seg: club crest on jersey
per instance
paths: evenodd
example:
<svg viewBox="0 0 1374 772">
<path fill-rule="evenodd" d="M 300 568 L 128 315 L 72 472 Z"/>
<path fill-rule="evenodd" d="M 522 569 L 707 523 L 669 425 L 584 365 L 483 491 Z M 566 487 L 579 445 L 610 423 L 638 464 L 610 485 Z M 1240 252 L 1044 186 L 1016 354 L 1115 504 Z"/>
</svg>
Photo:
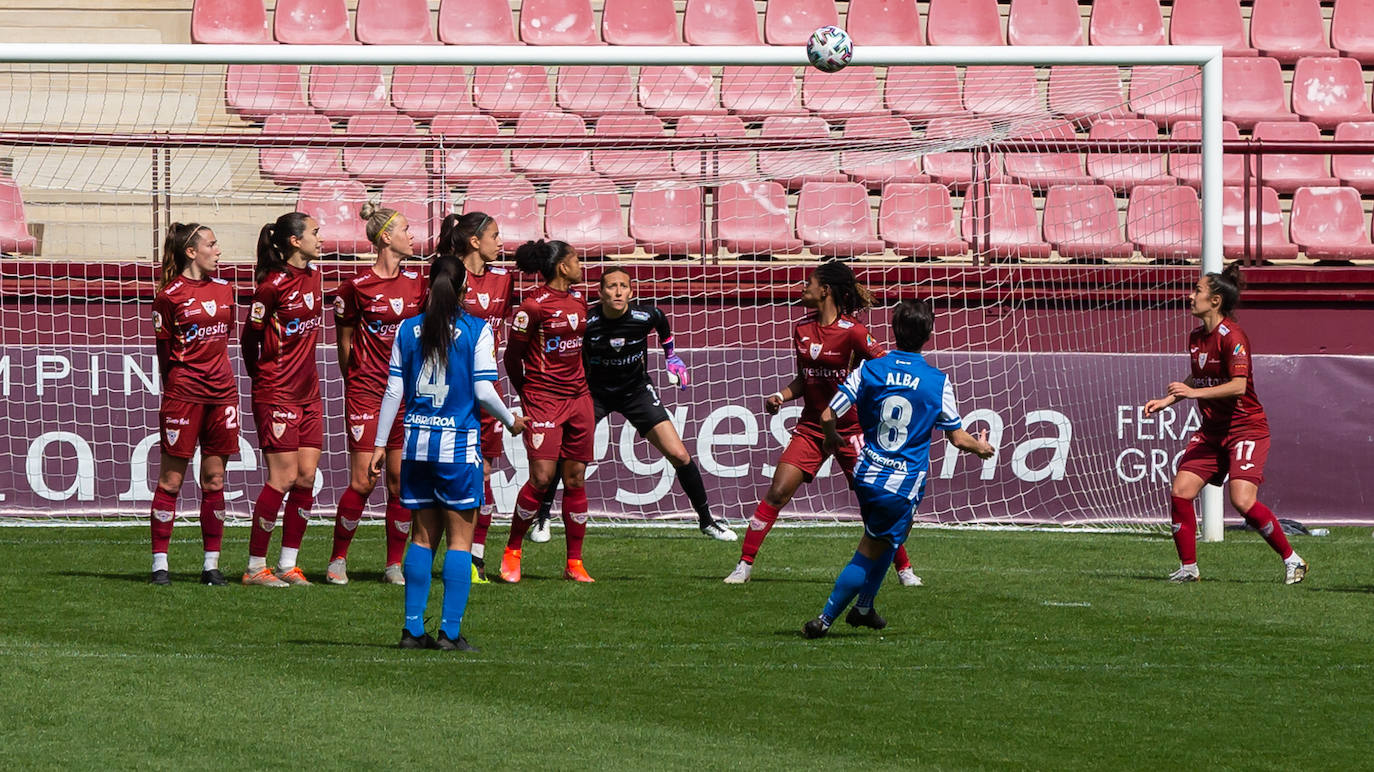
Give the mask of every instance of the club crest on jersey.
<svg viewBox="0 0 1374 772">
<path fill-rule="evenodd" d="M 513 320 L 512 325 L 513 329 L 518 332 L 526 332 L 530 321 L 528 313 L 524 310 L 520 310 L 516 314 Z"/>
<path fill-rule="evenodd" d="M 271 422 L 271 428 L 273 435 L 277 438 L 281 438 L 286 428 L 286 424 L 283 422 Z"/>
<path fill-rule="evenodd" d="M 578 319 L 578 314 L 574 313 L 567 315 L 567 319 L 570 329 L 576 330 Z"/>
<path fill-rule="evenodd" d="M 1207 359 L 1206 351 L 1198 354 L 1198 364 L 1199 368 L 1205 367 Z"/>
<path fill-rule="evenodd" d="M 389 305 L 394 314 L 401 315 L 404 309 L 405 304 L 403 298 L 389 298 Z"/>
<path fill-rule="evenodd" d="M 265 304 L 259 301 L 252 304 L 250 312 L 250 321 L 254 323 L 261 323 L 265 319 L 266 313 L 266 309 Z"/>
<path fill-rule="evenodd" d="M 311 293 L 306 293 L 303 297 L 303 301 L 307 309 L 313 310 L 314 304 L 314 299 L 313 292 L 309 292 Z"/>
<path fill-rule="evenodd" d="M 611 338 L 609 342 L 612 348 L 617 351 L 621 350 L 625 343 L 625 338 Z"/>
<path fill-rule="evenodd" d="M 179 429 L 169 429 L 165 431 L 169 445 L 175 445 L 179 437 L 180 431 Z"/>
<path fill-rule="evenodd" d="M 216 312 L 217 308 L 217 302 L 214 300 L 210 300 L 206 301 L 202 301 L 201 306 L 203 308 L 207 315 L 213 316 Z"/>
<path fill-rule="evenodd" d="M 476 293 L 476 298 L 481 308 L 486 309 L 489 307 L 490 301 L 490 293 L 480 293 Z"/>
<path fill-rule="evenodd" d="M 810 358 L 815 359 L 819 357 L 823 349 L 822 343 L 812 343 L 809 347 Z"/>
<path fill-rule="evenodd" d="M 357 424 L 350 426 L 349 431 L 355 442 L 360 440 L 365 428 L 363 425 Z"/>
<path fill-rule="evenodd" d="M 546 436 L 542 433 L 532 435 L 531 439 L 531 443 L 535 449 L 540 448 Z"/>
</svg>

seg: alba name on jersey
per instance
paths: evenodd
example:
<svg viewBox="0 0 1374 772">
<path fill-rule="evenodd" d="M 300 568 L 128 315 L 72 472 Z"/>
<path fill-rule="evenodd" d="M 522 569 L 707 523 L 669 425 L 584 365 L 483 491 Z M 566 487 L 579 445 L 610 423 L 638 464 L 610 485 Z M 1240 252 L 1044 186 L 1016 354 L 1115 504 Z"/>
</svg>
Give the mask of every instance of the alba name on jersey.
<svg viewBox="0 0 1374 772">
<path fill-rule="evenodd" d="M 370 268 L 339 286 L 334 308 L 336 327 L 353 327 L 352 349 L 345 381 L 350 394 L 367 395 L 380 399 L 385 388 L 390 350 L 401 321 L 419 313 L 427 295 L 427 282 L 418 272 L 403 269 L 393 278 L 382 278 Z"/>
<path fill-rule="evenodd" d="M 227 281 L 215 277 L 196 281 L 179 276 L 156 295 L 153 306 L 154 335 L 158 340 L 170 342 L 171 367 L 165 389 L 166 396 L 181 401 L 204 404 L 238 404 L 238 391 L 227 353 L 228 340 L 234 328 L 234 289 Z"/>
<path fill-rule="evenodd" d="M 1203 325 L 1197 328 L 1189 336 L 1189 349 L 1192 381 L 1195 387 L 1204 388 L 1229 382 L 1233 377 L 1246 377 L 1246 390 L 1240 397 L 1221 399 L 1199 399 L 1198 404 L 1202 419 L 1201 434 L 1219 441 L 1226 439 L 1252 439 L 1269 435 L 1267 417 L 1257 395 L 1251 361 L 1250 343 L 1246 334 L 1232 319 L 1225 319 L 1210 334 Z"/>
<path fill-rule="evenodd" d="M 497 379 L 493 336 L 487 322 L 462 313 L 454 322 L 453 344 L 449 349 L 446 370 L 436 367 L 424 357 L 420 336 L 424 314 L 401 322 L 391 356 L 388 375 L 400 378 L 404 384 L 405 432 L 403 458 L 414 461 L 481 464 L 479 403 L 476 398 L 474 384 L 478 380 L 493 381 Z"/>
<path fill-rule="evenodd" d="M 660 344 L 671 339 L 671 331 L 665 314 L 653 305 L 631 303 L 620 317 L 612 319 L 605 316 L 602 306 L 599 302 L 589 308 L 582 354 L 587 367 L 588 386 L 600 402 L 611 402 L 651 383 L 647 369 L 648 337 L 651 331 L 657 333 Z"/>
<path fill-rule="evenodd" d="M 321 273 L 313 266 L 302 268 L 287 266 L 285 270 L 268 274 L 255 290 L 248 323 L 255 329 L 265 331 L 258 372 L 253 382 L 253 399 L 264 404 L 300 405 L 320 402 L 319 378 L 315 355 L 323 314 L 323 290 Z"/>
<path fill-rule="evenodd" d="M 866 441 L 854 473 L 856 485 L 880 489 L 915 502 L 921 498 L 929 466 L 930 442 L 933 429 L 952 431 L 963 428 L 951 384 L 945 374 L 927 363 L 920 354 L 894 350 L 884 357 L 863 362 L 839 387 L 829 404 L 836 415 L 841 416 L 853 406 L 857 406 L 857 417 Z"/>
</svg>

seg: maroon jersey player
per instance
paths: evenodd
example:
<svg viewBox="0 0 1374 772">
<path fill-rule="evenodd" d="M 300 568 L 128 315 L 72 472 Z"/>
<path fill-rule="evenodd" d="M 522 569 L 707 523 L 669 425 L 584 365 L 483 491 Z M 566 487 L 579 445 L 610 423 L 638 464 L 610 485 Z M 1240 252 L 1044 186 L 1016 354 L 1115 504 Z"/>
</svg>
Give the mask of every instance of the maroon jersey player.
<svg viewBox="0 0 1374 772">
<path fill-rule="evenodd" d="M 771 484 L 749 521 L 738 565 L 723 581 L 734 585 L 749 581 L 757 552 L 781 512 L 803 482 L 810 482 L 830 454 L 825 448 L 820 415 L 851 370 L 864 360 L 880 357 L 885 353 L 853 314 L 873 304 L 868 292 L 858 284 L 852 269 L 842 262 L 832 261 L 820 264 L 807 281 L 801 297 L 802 305 L 815 312 L 796 326 L 792 340 L 797 362 L 797 375 L 787 386 L 765 399 L 765 412 L 775 415 L 785 402 L 802 396 L 803 409 L 791 438 L 778 463 Z M 847 441 L 834 454 L 847 479 L 851 480 L 863 434 L 853 413 L 837 425 L 837 430 Z M 900 548 L 893 561 L 904 586 L 921 583 L 912 570 L 906 550 Z"/>
<path fill-rule="evenodd" d="M 1189 335 L 1190 375 L 1186 381 L 1169 383 L 1167 397 L 1148 401 L 1143 409 L 1148 416 L 1185 399 L 1197 399 L 1203 423 L 1188 441 L 1171 486 L 1171 524 L 1181 567 L 1168 578 L 1176 582 L 1197 582 L 1200 576 L 1196 560 L 1196 517 L 1193 503 L 1205 484 L 1221 485 L 1226 479 L 1231 504 L 1283 559 L 1287 585 L 1303 581 L 1309 565 L 1293 551 L 1275 514 L 1256 499 L 1271 441 L 1266 415 L 1258 399 L 1251 364 L 1250 341 L 1233 316 L 1243 284 L 1238 263 L 1233 263 L 1221 273 L 1209 273 L 1200 278 L 1190 297 L 1190 313 L 1203 323 Z"/>
<path fill-rule="evenodd" d="M 520 394 L 528 427 L 523 436 L 529 464 L 529 479 L 519 491 L 507 546 L 503 555 L 500 574 L 507 583 L 521 580 L 521 542 L 537 513 L 544 494 L 551 487 L 560 464 L 564 488 L 563 513 L 568 556 L 563 578 L 584 582 L 593 582 L 582 562 L 582 545 L 586 529 L 588 506 L 584 485 L 585 467 L 593 459 L 594 408 L 584 373 L 581 349 L 587 314 L 585 299 L 575 288 L 582 278 L 581 262 L 573 249 L 562 241 L 525 242 L 514 255 L 520 271 L 540 274 L 547 282 L 523 301 L 515 315 L 504 360 L 509 381 Z"/>
<path fill-rule="evenodd" d="M 321 273 L 309 262 L 318 257 L 321 243 L 316 220 L 305 214 L 293 211 L 264 226 L 259 235 L 253 301 L 241 341 L 244 364 L 252 383 L 252 407 L 259 445 L 268 465 L 268 479 L 254 505 L 245 584 L 276 587 L 310 584 L 295 562 L 313 503 L 313 486 L 323 444 L 322 408 L 315 354 L 324 311 Z M 284 499 L 281 557 L 276 575 L 266 565 L 267 549 Z"/>
<path fill-rule="evenodd" d="M 489 215 L 481 212 L 471 212 L 461 215 L 449 214 L 441 224 L 438 250 L 440 255 L 456 256 L 467 269 L 467 282 L 463 303 L 465 312 L 488 322 L 498 351 L 503 340 L 505 324 L 514 301 L 514 274 L 492 264 L 499 258 L 503 245 L 498 225 Z M 504 431 L 500 422 L 486 413 L 481 414 L 481 453 L 484 464 L 485 502 L 479 513 L 472 541 L 473 582 L 485 583 L 485 542 L 495 508 L 489 477 L 504 450 Z"/>
<path fill-rule="evenodd" d="M 227 281 L 214 277 L 221 251 L 212 229 L 197 223 L 171 223 L 164 242 L 159 289 L 153 303 L 153 324 L 163 393 L 159 419 L 161 458 L 159 476 L 151 508 L 152 584 L 170 584 L 167 555 L 175 514 L 177 499 L 188 465 L 199 443 L 202 454 L 199 473 L 202 496 L 200 514 L 204 559 L 200 583 L 218 587 L 227 584 L 218 567 L 224 524 L 224 476 L 228 458 L 237 452 L 239 420 L 237 384 L 228 357 L 228 340 L 234 326 L 234 289 Z"/>
<path fill-rule="evenodd" d="M 403 267 L 403 261 L 414 257 L 413 240 L 406 217 L 397 211 L 368 202 L 359 210 L 377 257 L 375 263 L 338 287 L 334 308 L 337 352 L 345 386 L 344 426 L 350 461 L 350 481 L 337 506 L 330 561 L 325 573 L 328 584 L 347 585 L 347 554 L 367 502 L 377 484 L 368 467 L 376 444 L 386 446 L 386 544 L 383 582 L 404 585 L 402 561 L 411 523 L 411 512 L 400 502 L 399 481 L 403 435 L 401 421 L 394 421 L 389 436 L 375 443 L 378 418 L 386 385 L 392 345 L 400 322 L 421 312 L 428 284 L 419 272 Z"/>
</svg>

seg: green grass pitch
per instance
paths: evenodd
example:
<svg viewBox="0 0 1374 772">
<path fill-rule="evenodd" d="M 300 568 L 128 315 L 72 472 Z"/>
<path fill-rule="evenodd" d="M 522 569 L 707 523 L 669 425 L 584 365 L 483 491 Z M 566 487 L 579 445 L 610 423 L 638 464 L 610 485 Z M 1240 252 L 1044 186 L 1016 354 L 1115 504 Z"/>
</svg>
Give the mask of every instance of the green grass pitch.
<svg viewBox="0 0 1374 772">
<path fill-rule="evenodd" d="M 148 586 L 146 529 L 0 529 L 0 760 L 6 769 L 599 769 L 849 768 L 1368 769 L 1374 704 L 1374 546 L 1368 529 L 1336 529 L 1331 537 L 1294 539 L 1313 567 L 1307 583 L 1285 588 L 1278 560 L 1254 534 L 1229 534 L 1224 544 L 1200 546 L 1203 583 L 1173 586 L 1161 579 L 1176 566 L 1170 541 L 1158 536 L 919 530 L 909 542 L 923 588 L 886 584 L 877 606 L 890 622 L 882 633 L 837 625 L 825 640 L 804 641 L 799 626 L 818 612 L 857 539 L 857 528 L 778 529 L 765 546 L 749 585 L 724 586 L 738 549 L 688 532 L 591 529 L 586 552 L 594 586 L 560 581 L 561 533 L 548 545 L 527 545 L 524 583 L 474 587 L 464 633 L 484 651 L 477 655 L 398 651 L 401 591 L 377 583 L 381 529 L 364 529 L 353 546 L 351 586 L 284 589 L 198 587 L 198 530 L 181 524 L 172 547 L 173 587 Z M 302 552 L 312 578 L 323 574 L 329 528 L 314 525 Z M 228 576 L 243 571 L 245 531 L 230 529 L 223 564 Z"/>
</svg>

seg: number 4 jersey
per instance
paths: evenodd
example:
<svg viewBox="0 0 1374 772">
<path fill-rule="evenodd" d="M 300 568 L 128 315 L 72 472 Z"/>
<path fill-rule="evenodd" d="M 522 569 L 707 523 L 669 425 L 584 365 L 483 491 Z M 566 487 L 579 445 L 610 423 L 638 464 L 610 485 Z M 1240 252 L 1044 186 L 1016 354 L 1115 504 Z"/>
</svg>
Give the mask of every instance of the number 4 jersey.
<svg viewBox="0 0 1374 772">
<path fill-rule="evenodd" d="M 453 323 L 453 343 L 448 352 L 447 366 L 442 368 L 425 358 L 420 336 L 425 314 L 403 321 L 396 335 L 390 360 L 389 375 L 402 381 L 404 389 L 404 460 L 480 464 L 480 410 L 475 391 L 476 381 L 497 381 L 494 341 L 490 326 L 484 321 L 462 312 Z"/>
<path fill-rule="evenodd" d="M 962 427 L 952 387 L 946 375 L 926 362 L 920 354 L 895 350 L 883 357 L 865 361 L 841 384 L 829 404 L 837 416 L 842 416 L 852 407 L 856 408 L 865 443 L 854 472 L 855 484 L 885 490 L 913 501 L 919 500 L 929 466 L 930 442 L 933 430 L 954 431 Z"/>
</svg>

